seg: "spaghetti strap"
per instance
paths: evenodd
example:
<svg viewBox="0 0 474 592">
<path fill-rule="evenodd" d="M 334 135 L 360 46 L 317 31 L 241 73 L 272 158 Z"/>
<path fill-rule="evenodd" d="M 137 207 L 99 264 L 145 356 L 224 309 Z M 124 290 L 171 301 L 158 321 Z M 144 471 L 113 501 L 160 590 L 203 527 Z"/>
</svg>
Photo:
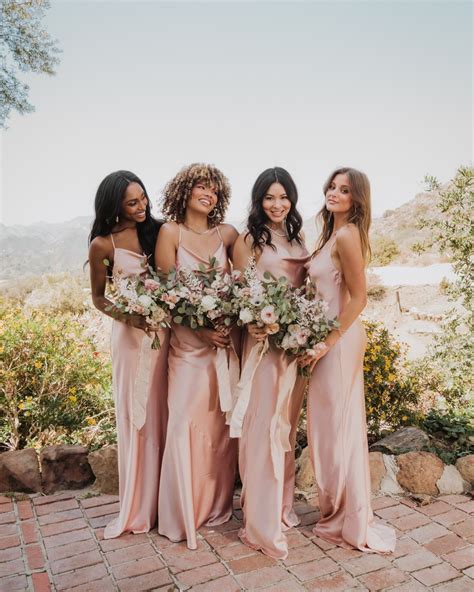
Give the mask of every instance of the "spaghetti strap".
<svg viewBox="0 0 474 592">
<path fill-rule="evenodd" d="M 115 244 L 112 232 L 110 235 L 112 244 L 114 249 L 115 252 Z"/>
<path fill-rule="evenodd" d="M 219 226 L 217 226 L 216 229 L 218 235 L 222 243 L 224 242 L 220 231 Z"/>
<path fill-rule="evenodd" d="M 179 233 L 178 240 L 178 245 L 180 245 L 181 244 L 182 232 L 181 226 L 182 225 L 178 224 Z"/>
</svg>

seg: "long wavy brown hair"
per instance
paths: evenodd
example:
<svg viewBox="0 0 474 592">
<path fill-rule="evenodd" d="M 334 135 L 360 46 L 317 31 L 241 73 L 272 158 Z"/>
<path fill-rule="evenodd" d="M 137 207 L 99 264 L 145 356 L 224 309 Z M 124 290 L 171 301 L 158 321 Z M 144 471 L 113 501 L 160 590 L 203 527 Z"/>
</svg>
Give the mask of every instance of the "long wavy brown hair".
<svg viewBox="0 0 474 592">
<path fill-rule="evenodd" d="M 369 230 L 371 222 L 371 192 L 369 179 L 366 174 L 356 169 L 348 167 L 341 167 L 331 173 L 323 187 L 325 197 L 334 178 L 339 174 L 346 174 L 349 180 L 352 199 L 353 203 L 351 209 L 348 214 L 348 223 L 352 223 L 357 226 L 360 234 L 363 258 L 367 263 L 370 259 L 371 253 L 369 238 Z M 330 238 L 333 232 L 334 226 L 334 215 L 324 206 L 317 215 L 321 223 L 322 229 L 321 235 L 315 252 L 320 251 Z"/>
<path fill-rule="evenodd" d="M 198 182 L 203 182 L 207 185 L 216 185 L 218 201 L 213 211 L 213 216 L 208 216 L 208 221 L 209 227 L 216 226 L 223 222 L 230 198 L 231 190 L 229 182 L 222 172 L 213 165 L 198 163 L 193 163 L 181 169 L 178 173 L 165 187 L 161 204 L 163 213 L 166 219 L 174 221 L 179 224 L 184 222 L 185 218 L 186 206 L 191 194 L 193 188 Z"/>
</svg>

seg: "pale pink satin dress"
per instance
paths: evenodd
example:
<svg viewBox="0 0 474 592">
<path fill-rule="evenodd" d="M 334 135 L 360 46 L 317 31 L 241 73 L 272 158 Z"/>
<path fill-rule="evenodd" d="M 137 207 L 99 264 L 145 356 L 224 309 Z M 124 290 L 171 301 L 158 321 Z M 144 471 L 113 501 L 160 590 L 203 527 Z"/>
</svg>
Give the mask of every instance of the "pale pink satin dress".
<svg viewBox="0 0 474 592">
<path fill-rule="evenodd" d="M 243 422 L 242 434 L 239 443 L 239 466 L 242 483 L 241 499 L 243 512 L 243 527 L 239 534 L 242 541 L 249 546 L 275 558 L 285 558 L 288 554 L 288 545 L 283 531 L 300 523 L 293 509 L 295 473 L 294 448 L 298 421 L 301 410 L 306 380 L 297 376 L 295 366 L 289 390 L 281 393 L 285 386 L 285 376 L 292 359 L 283 352 L 271 346 L 257 367 L 253 380 L 249 404 Z M 261 278 L 266 270 L 278 278 L 285 275 L 293 286 L 298 287 L 304 282 L 306 271 L 304 265 L 308 258 L 307 250 L 303 246 L 299 257 L 293 257 L 280 245 L 275 245 L 276 251 L 265 245 L 257 263 L 257 270 Z M 247 334 L 245 338 L 244 359 L 255 342 L 254 338 Z M 285 452 L 284 438 L 292 450 Z M 284 397 L 279 399 L 279 393 Z"/>
<path fill-rule="evenodd" d="M 235 441 L 230 439 L 225 414 L 221 412 L 216 373 L 216 351 L 200 339 L 196 331 L 173 323 L 171 332 L 169 362 L 169 415 L 168 432 L 163 461 L 159 503 L 158 532 L 175 542 L 185 540 L 189 549 L 197 549 L 196 531 L 201 525 L 212 526 L 219 525 L 231 519 L 234 484 L 237 460 L 237 446 Z M 201 264 L 208 265 L 209 261 L 188 249 L 181 243 L 181 228 L 177 256 L 177 266 L 195 269 Z M 229 272 L 230 268 L 225 246 L 222 240 L 213 255 L 222 269 Z"/>
<path fill-rule="evenodd" d="M 167 404 L 167 366 L 169 330 L 159 331 L 161 349 L 152 351 L 150 338 L 141 330 L 114 320 L 112 328 L 111 347 L 113 374 L 113 389 L 116 412 L 118 449 L 120 514 L 105 527 L 104 538 L 114 538 L 125 532 L 141 533 L 149 531 L 156 525 L 158 509 L 158 496 L 161 462 L 164 449 L 168 413 Z M 114 247 L 113 276 L 135 276 L 143 273 L 147 257 L 125 249 L 116 247 L 111 236 Z"/>
<path fill-rule="evenodd" d="M 314 528 L 314 533 L 321 538 L 343 547 L 375 552 L 392 552 L 395 546 L 395 533 L 393 529 L 374 521 L 371 506 L 370 479 L 364 394 L 363 362 L 366 345 L 366 335 L 361 321 L 357 319 L 323 358 L 318 361 L 311 376 L 308 395 L 308 440 L 311 458 L 317 480 L 321 518 Z M 343 307 L 350 298 L 343 276 L 333 263 L 331 252 L 335 242 L 335 233 L 308 265 L 308 272 L 317 289 L 318 295 L 329 304 L 328 315 L 332 318 L 339 316 Z"/>
</svg>

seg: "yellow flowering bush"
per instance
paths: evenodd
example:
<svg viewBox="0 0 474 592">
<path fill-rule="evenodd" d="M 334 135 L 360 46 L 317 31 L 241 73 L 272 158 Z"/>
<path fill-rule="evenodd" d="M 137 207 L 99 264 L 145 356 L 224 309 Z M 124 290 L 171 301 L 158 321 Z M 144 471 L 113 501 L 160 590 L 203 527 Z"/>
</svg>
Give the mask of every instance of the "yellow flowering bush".
<svg viewBox="0 0 474 592">
<path fill-rule="evenodd" d="M 94 447 L 102 443 L 113 441 L 115 436 L 111 387 L 111 369 L 108 357 L 98 352 L 79 319 L 67 314 L 52 316 L 43 310 L 34 310 L 29 313 L 11 304 L 0 303 L 0 450 L 61 443 L 80 443 Z"/>
<path fill-rule="evenodd" d="M 369 321 L 364 322 L 368 340 L 364 360 L 364 373 L 365 395 L 368 429 L 369 435 L 379 436 L 382 430 L 391 430 L 403 425 L 419 422 L 418 403 L 419 399 L 420 387 L 417 376 L 408 367 L 401 344 L 395 341 L 383 324 Z"/>
</svg>

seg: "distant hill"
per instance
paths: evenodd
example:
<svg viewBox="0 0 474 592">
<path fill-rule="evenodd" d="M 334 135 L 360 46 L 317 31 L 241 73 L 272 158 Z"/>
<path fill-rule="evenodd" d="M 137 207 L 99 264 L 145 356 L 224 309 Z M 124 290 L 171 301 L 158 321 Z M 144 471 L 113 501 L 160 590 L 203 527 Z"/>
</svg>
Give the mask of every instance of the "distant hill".
<svg viewBox="0 0 474 592">
<path fill-rule="evenodd" d="M 0 254 L 2 262 L 0 273 L 0 279 L 4 280 L 31 274 L 35 275 L 68 271 L 75 272 L 81 270 L 88 254 L 87 241 L 92 220 L 88 217 L 79 217 L 67 222 L 61 223 L 39 223 L 27 226 L 6 226 L 0 223 Z"/>
<path fill-rule="evenodd" d="M 2 264 L 0 271 L 0 280 L 29 275 L 39 275 L 47 273 L 74 272 L 81 271 L 84 263 L 87 259 L 87 240 L 92 220 L 88 217 L 79 217 L 64 223 L 40 223 L 27 226 L 7 226 L 0 224 L 0 252 Z M 394 255 L 390 262 L 396 264 L 424 265 L 438 262 L 443 260 L 435 248 L 428 251 L 420 256 L 412 251 L 413 244 L 423 241 L 428 235 L 428 230 L 420 230 L 417 226 L 422 218 L 430 218 L 439 215 L 433 205 L 433 195 L 428 193 L 419 193 L 413 199 L 394 210 L 387 210 L 383 216 L 372 221 L 371 240 L 375 251 L 378 244 L 395 243 L 399 253 Z M 308 249 L 313 250 L 319 233 L 314 216 L 303 223 Z"/>
</svg>

